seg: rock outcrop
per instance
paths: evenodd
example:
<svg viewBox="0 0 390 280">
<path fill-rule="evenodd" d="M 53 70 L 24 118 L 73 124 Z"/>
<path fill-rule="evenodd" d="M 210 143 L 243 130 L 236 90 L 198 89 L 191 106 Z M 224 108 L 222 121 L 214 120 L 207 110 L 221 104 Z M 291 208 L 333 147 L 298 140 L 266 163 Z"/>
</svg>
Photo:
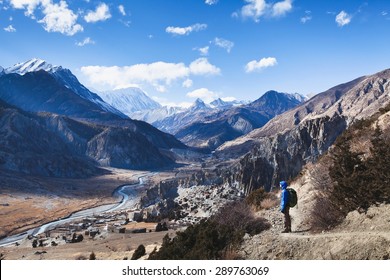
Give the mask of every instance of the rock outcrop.
<svg viewBox="0 0 390 280">
<path fill-rule="evenodd" d="M 231 142 L 226 143 L 218 149 L 216 155 L 220 158 L 229 158 L 245 156 L 233 167 L 234 179 L 241 183 L 246 192 L 262 187 L 269 190 L 282 179 L 286 180 L 297 175 L 304 165 L 308 162 L 314 161 L 322 154 L 328 150 L 338 136 L 352 123 L 356 120 L 369 117 L 390 102 L 390 69 L 371 76 L 362 77 L 348 83 L 337 86 L 314 97 L 296 108 L 274 118 L 263 127 Z"/>
</svg>

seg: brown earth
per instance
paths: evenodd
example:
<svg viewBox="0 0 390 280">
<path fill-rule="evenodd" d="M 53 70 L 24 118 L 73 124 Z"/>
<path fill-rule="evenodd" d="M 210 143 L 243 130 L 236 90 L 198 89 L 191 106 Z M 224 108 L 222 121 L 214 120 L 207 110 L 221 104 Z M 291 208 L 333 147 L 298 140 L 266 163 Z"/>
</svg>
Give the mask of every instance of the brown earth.
<svg viewBox="0 0 390 280">
<path fill-rule="evenodd" d="M 49 178 L 25 176 L 8 172 L 0 171 L 0 237 L 16 234 L 56 219 L 65 217 L 74 212 L 85 209 L 118 201 L 119 197 L 112 197 L 113 191 L 119 186 L 126 184 L 132 184 L 138 182 L 138 177 L 149 172 L 147 171 L 136 171 L 117 169 L 108 169 L 112 174 L 84 179 L 71 179 Z M 171 172 L 162 172 L 154 176 L 148 184 L 152 184 L 156 181 L 172 176 Z"/>
<path fill-rule="evenodd" d="M 382 205 L 370 207 L 367 213 L 360 213 L 356 211 L 349 213 L 345 220 L 340 225 L 333 229 L 317 233 L 311 231 L 308 221 L 311 209 L 313 205 L 316 192 L 312 180 L 308 179 L 309 173 L 306 173 L 302 178 L 290 185 L 298 192 L 299 202 L 297 207 L 291 208 L 292 226 L 292 233 L 282 233 L 284 220 L 283 214 L 279 212 L 279 207 L 275 207 L 268 210 L 263 210 L 255 214 L 264 217 L 271 222 L 272 226 L 269 230 L 265 231 L 258 235 L 252 236 L 246 235 L 240 251 L 242 259 L 264 259 L 272 260 L 287 259 L 310 260 L 357 260 L 374 259 L 381 260 L 390 258 L 390 205 Z"/>
<path fill-rule="evenodd" d="M 0 252 L 5 260 L 76 260 L 89 259 L 92 251 L 98 260 L 116 260 L 131 259 L 136 248 L 141 244 L 145 246 L 146 250 L 146 254 L 143 259 L 147 258 L 149 253 L 155 249 L 160 247 L 164 236 L 168 233 L 170 237 L 175 235 L 174 231 L 169 231 L 157 232 L 153 231 L 145 233 L 126 233 L 126 234 L 107 232 L 103 232 L 94 238 L 85 237 L 83 241 L 79 243 L 66 243 L 59 238 L 54 237 L 50 238 L 46 241 L 47 246 L 34 248 L 32 246 L 32 241 L 27 239 L 18 246 L 11 246 L 0 248 Z M 155 224 L 146 225 L 147 228 L 155 228 Z M 51 241 L 54 241 L 59 245 L 55 246 L 50 245 Z M 145 227 L 145 223 L 141 226 Z"/>
</svg>

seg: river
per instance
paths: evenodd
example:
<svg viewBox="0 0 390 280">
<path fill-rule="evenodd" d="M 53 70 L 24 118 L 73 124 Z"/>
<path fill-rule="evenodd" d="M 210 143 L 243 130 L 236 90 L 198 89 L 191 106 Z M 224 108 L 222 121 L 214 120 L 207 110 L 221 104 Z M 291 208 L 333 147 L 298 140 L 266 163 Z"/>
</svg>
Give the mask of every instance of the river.
<svg viewBox="0 0 390 280">
<path fill-rule="evenodd" d="M 16 235 L 10 236 L 0 240 L 0 247 L 11 245 L 21 241 L 31 235 L 35 236 L 39 234 L 43 233 L 60 225 L 68 223 L 75 220 L 84 218 L 99 214 L 107 213 L 121 210 L 122 209 L 130 209 L 134 208 L 137 202 L 136 198 L 138 193 L 136 190 L 144 185 L 144 178 L 152 175 L 156 173 L 150 173 L 138 177 L 138 183 L 129 185 L 126 185 L 119 188 L 114 192 L 113 196 L 121 196 L 122 198 L 120 202 L 113 204 L 106 205 L 95 207 L 72 213 L 72 214 L 67 217 L 54 221 L 50 222 Z"/>
</svg>

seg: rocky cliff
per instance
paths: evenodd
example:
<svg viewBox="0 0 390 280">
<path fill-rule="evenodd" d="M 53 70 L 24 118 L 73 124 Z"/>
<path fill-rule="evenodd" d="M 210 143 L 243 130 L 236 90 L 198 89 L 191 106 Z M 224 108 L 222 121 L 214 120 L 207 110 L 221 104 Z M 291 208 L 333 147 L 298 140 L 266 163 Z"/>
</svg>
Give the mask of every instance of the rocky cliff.
<svg viewBox="0 0 390 280">
<path fill-rule="evenodd" d="M 274 118 L 263 127 L 253 131 L 247 135 L 231 142 L 226 143 L 218 149 L 216 155 L 220 158 L 228 158 L 245 156 L 233 167 L 234 172 L 233 179 L 239 181 L 244 187 L 246 192 L 261 187 L 269 190 L 282 179 L 286 180 L 297 175 L 305 163 L 314 161 L 330 147 L 338 136 L 352 123 L 356 120 L 369 117 L 390 102 L 390 70 L 386 70 L 371 76 L 362 77 L 348 83 L 337 86 L 325 92 L 321 93 L 294 109 Z"/>
</svg>

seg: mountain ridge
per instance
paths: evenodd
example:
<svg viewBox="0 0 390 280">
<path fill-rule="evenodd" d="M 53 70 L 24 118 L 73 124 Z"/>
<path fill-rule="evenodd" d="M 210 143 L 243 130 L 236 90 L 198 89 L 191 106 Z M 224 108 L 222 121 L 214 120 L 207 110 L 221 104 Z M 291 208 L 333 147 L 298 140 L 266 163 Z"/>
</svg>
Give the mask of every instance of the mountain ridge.
<svg viewBox="0 0 390 280">
<path fill-rule="evenodd" d="M 185 143 L 190 146 L 202 147 L 206 147 L 213 150 L 224 143 L 246 134 L 255 129 L 263 126 L 271 119 L 277 115 L 294 107 L 301 103 L 301 99 L 296 99 L 295 95 L 273 91 L 268 91 L 258 99 L 246 105 L 236 106 L 214 111 L 210 111 L 208 115 L 204 115 L 199 119 L 195 119 L 195 116 L 191 116 L 192 123 L 183 125 L 175 134 L 176 137 Z"/>
<path fill-rule="evenodd" d="M 328 150 L 338 136 L 352 123 L 356 120 L 369 117 L 390 102 L 390 70 L 385 70 L 375 74 L 358 78 L 354 80 L 334 87 L 315 96 L 296 108 L 278 116 L 273 119 L 263 127 L 255 130 L 244 136 L 223 145 L 217 149 L 216 155 L 223 158 L 240 157 L 240 161 L 235 167 L 237 178 L 248 192 L 263 185 L 268 191 L 281 180 L 286 180 L 298 174 L 305 163 L 314 161 L 321 155 Z"/>
</svg>

